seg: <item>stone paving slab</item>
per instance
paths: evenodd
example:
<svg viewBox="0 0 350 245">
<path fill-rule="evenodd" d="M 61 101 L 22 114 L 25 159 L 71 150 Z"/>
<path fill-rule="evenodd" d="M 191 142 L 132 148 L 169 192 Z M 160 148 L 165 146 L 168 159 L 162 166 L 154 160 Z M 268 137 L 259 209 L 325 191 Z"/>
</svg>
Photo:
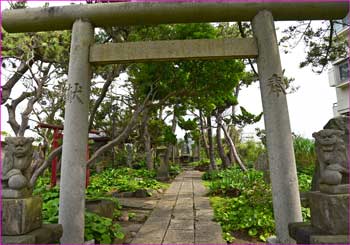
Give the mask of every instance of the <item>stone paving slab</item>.
<svg viewBox="0 0 350 245">
<path fill-rule="evenodd" d="M 201 210 L 196 210 L 196 221 L 210 221 L 214 220 L 214 213 L 212 209 L 199 209 Z"/>
<path fill-rule="evenodd" d="M 153 199 L 149 200 L 149 198 L 118 198 L 119 203 L 124 207 L 131 208 L 143 209 L 150 210 L 154 209 L 156 205 L 159 200 Z"/>
<path fill-rule="evenodd" d="M 194 230 L 194 220 L 177 219 L 173 218 L 174 219 L 171 219 L 169 228 L 167 229 L 182 230 Z"/>
<path fill-rule="evenodd" d="M 193 230 L 170 230 L 170 228 L 167 232 L 167 233 L 162 244 L 194 244 L 194 234 Z"/>
<path fill-rule="evenodd" d="M 209 202 L 209 198 L 205 196 L 208 192 L 201 180 L 202 172 L 188 170 L 177 176 L 171 185 L 158 202 L 150 216 L 137 234 L 135 238 L 131 243 L 134 244 L 226 244 L 222 237 L 222 233 L 220 225 L 213 221 L 213 211 Z"/>
<path fill-rule="evenodd" d="M 208 197 L 196 197 L 195 195 L 194 200 L 194 207 L 196 210 L 205 209 L 211 209 L 210 202 Z"/>
</svg>

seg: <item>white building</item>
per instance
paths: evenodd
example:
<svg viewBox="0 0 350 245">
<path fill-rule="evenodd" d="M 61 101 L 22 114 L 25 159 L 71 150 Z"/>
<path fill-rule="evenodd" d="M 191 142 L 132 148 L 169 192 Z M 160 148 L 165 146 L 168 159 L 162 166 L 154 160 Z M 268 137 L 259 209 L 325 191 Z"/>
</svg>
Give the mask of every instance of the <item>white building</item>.
<svg viewBox="0 0 350 245">
<path fill-rule="evenodd" d="M 349 89 L 350 80 L 349 59 L 349 55 L 348 57 L 340 59 L 336 61 L 332 64 L 332 68 L 328 71 L 329 83 L 331 87 L 335 87 L 336 91 L 337 101 L 338 102 L 333 104 L 333 110 L 334 116 L 345 115 L 349 115 L 350 110 L 349 105 L 350 104 L 349 95 L 350 90 Z M 349 34 L 349 15 L 343 19 L 339 23 L 335 23 L 334 27 L 335 35 L 340 38 L 347 38 Z"/>
</svg>

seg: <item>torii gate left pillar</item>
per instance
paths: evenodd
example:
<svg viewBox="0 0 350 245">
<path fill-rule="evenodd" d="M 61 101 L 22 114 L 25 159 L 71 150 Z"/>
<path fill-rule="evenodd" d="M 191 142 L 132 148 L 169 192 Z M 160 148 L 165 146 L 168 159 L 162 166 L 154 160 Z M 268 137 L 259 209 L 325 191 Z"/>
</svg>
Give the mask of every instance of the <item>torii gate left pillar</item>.
<svg viewBox="0 0 350 245">
<path fill-rule="evenodd" d="M 89 60 L 89 50 L 94 38 L 94 30 L 92 26 L 89 22 L 81 20 L 76 20 L 73 25 L 70 54 L 68 76 L 68 84 L 66 94 L 66 99 L 64 129 L 65 140 L 63 142 L 60 190 L 59 222 L 64 228 L 63 236 L 60 241 L 63 244 L 80 244 L 84 242 L 84 224 L 85 202 L 86 146 L 88 142 L 88 123 L 89 103 L 91 74 L 92 76 Z"/>
</svg>

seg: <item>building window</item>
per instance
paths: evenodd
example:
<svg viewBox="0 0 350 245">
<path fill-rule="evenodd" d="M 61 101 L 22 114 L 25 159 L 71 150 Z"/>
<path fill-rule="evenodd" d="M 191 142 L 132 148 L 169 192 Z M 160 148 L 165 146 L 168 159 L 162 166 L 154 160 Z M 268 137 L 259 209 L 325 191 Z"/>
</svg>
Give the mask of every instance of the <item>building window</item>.
<svg viewBox="0 0 350 245">
<path fill-rule="evenodd" d="M 334 24 L 334 31 L 336 35 L 337 35 L 344 30 L 349 27 L 349 15 L 344 18 L 340 20 L 337 20 Z"/>
<path fill-rule="evenodd" d="M 338 65 L 339 69 L 340 80 L 341 84 L 343 82 L 349 81 L 349 64 L 347 59 L 345 60 L 341 63 Z"/>
</svg>

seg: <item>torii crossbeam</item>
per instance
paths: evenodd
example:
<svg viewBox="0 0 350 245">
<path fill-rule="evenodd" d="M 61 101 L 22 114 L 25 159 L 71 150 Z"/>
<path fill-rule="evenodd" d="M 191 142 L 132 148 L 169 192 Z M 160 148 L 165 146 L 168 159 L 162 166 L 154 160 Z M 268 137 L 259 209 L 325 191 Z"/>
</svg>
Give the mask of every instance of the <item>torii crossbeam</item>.
<svg viewBox="0 0 350 245">
<path fill-rule="evenodd" d="M 236 2 L 193 2 L 164 3 L 156 2 L 132 3 L 110 3 L 27 9 L 9 10 L 2 11 L 2 25 L 9 32 L 29 32 L 63 30 L 72 29 L 72 35 L 65 114 L 65 135 L 62 158 L 59 221 L 63 226 L 63 236 L 60 243 L 78 244 L 84 242 L 85 170 L 85 157 L 88 133 L 88 114 L 91 72 L 90 68 L 91 64 L 99 64 L 155 60 L 198 59 L 257 57 L 260 84 L 267 138 L 267 145 L 270 168 L 277 239 L 282 243 L 293 243 L 288 233 L 288 223 L 302 221 L 295 162 L 286 96 L 283 92 L 282 71 L 274 24 L 274 20 L 311 20 L 342 19 L 349 10 L 348 0 L 332 1 L 296 1 L 266 2 L 262 0 L 240 0 Z M 255 38 L 243 41 L 238 39 L 224 40 L 203 40 L 150 42 L 98 45 L 93 45 L 94 27 L 102 27 L 124 25 L 208 22 L 222 22 L 225 21 L 251 21 Z M 134 48 L 137 52 L 132 51 L 130 47 Z"/>
</svg>

